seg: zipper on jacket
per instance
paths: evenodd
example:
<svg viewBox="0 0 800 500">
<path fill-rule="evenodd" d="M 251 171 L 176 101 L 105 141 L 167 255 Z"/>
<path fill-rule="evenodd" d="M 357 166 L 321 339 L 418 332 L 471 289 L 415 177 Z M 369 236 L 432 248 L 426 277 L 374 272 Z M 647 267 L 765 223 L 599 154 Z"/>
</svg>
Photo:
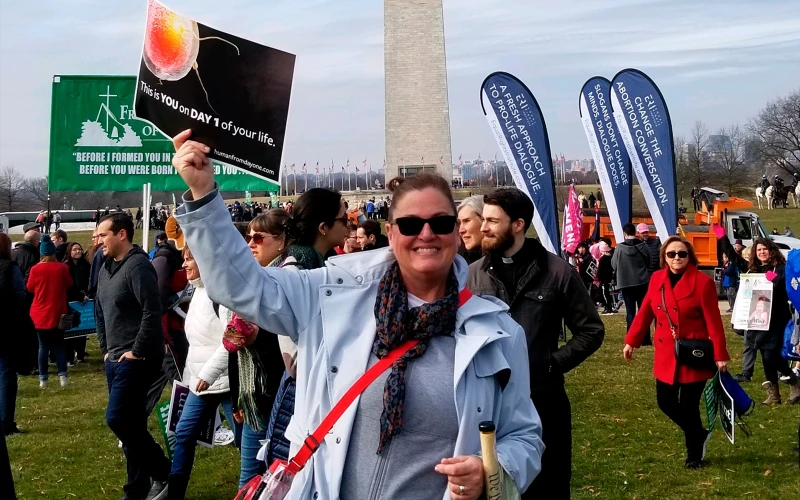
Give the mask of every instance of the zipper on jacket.
<svg viewBox="0 0 800 500">
<path fill-rule="evenodd" d="M 378 462 L 376 466 L 376 479 L 370 492 L 369 500 L 381 500 L 381 492 L 388 470 L 389 457 L 394 443 L 394 437 L 389 443 L 388 447 L 383 450 L 385 451 L 378 456 Z M 407 363 L 404 377 L 408 380 L 411 374 L 414 363 Z"/>
</svg>

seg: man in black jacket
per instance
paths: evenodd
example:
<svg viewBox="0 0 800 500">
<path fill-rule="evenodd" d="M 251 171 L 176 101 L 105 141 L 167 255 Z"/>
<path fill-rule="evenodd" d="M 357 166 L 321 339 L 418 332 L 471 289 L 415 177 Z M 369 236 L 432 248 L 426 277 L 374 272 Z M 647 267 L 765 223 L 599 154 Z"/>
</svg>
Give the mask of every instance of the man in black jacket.
<svg viewBox="0 0 800 500">
<path fill-rule="evenodd" d="M 21 319 L 21 330 L 18 337 L 19 341 L 20 358 L 17 369 L 20 375 L 38 374 L 38 342 L 35 328 L 29 313 L 32 303 L 32 296 L 29 292 L 24 304 L 25 313 Z M 39 230 L 39 224 L 32 222 L 24 225 L 24 242 L 13 251 L 12 258 L 16 263 L 22 274 L 26 286 L 29 277 L 30 269 L 40 261 L 39 245 L 41 237 Z"/>
<path fill-rule="evenodd" d="M 27 285 L 30 269 L 40 261 L 39 244 L 41 238 L 41 234 L 38 230 L 36 223 L 29 223 L 24 226 L 25 232 L 23 237 L 24 241 L 13 252 L 12 258 L 22 272 L 25 284 Z"/>
<path fill-rule="evenodd" d="M 483 248 L 487 255 L 470 265 L 468 286 L 474 294 L 495 296 L 508 304 L 512 318 L 522 326 L 526 333 L 530 366 L 531 396 L 541 419 L 546 450 L 542 458 L 542 470 L 522 498 L 569 498 L 571 471 L 571 409 L 564 385 L 564 374 L 578 365 L 599 348 L 604 338 L 604 327 L 596 308 L 577 273 L 561 258 L 547 252 L 538 240 L 524 237 L 531 223 L 534 209 L 531 200 L 519 189 L 500 189 L 484 197 Z M 562 331 L 564 322 L 574 336 L 559 349 L 558 339 Z"/>
<path fill-rule="evenodd" d="M 645 242 L 636 237 L 636 227 L 631 223 L 626 223 L 623 227 L 624 241 L 618 244 L 613 255 L 611 263 L 615 273 L 617 289 L 621 292 L 626 309 L 626 323 L 629 330 L 637 311 L 641 306 L 647 291 L 650 274 L 650 252 Z M 653 345 L 649 332 L 642 345 Z"/>
<path fill-rule="evenodd" d="M 58 229 L 50 235 L 53 242 L 56 247 L 55 257 L 58 262 L 63 262 L 66 253 L 66 249 L 68 244 L 68 237 L 67 233 L 63 230 Z"/>
<path fill-rule="evenodd" d="M 376 220 L 370 219 L 358 225 L 357 231 L 357 240 L 363 250 L 365 251 L 377 249 L 385 247 L 389 245 L 387 237 L 381 233 L 381 226 Z"/>
<path fill-rule="evenodd" d="M 98 290 L 95 302 L 97 336 L 103 356 L 109 391 L 109 400 L 106 413 L 107 424 L 122 443 L 127 462 L 127 482 L 124 486 L 125 498 L 131 500 L 162 500 L 167 496 L 167 480 L 172 465 L 147 429 L 147 392 L 153 381 L 158 377 L 164 354 L 164 340 L 161 323 L 161 306 L 156 274 L 145 252 L 132 244 L 134 229 L 132 219 L 123 213 L 114 213 L 102 219 L 97 231 L 106 259 L 100 272 Z"/>
</svg>

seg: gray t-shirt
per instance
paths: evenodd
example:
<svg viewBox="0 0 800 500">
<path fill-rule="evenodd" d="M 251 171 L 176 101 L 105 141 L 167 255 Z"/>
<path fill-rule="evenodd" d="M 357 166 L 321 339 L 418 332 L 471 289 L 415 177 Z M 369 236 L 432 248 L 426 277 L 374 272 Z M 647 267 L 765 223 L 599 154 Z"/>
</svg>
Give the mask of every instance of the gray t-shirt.
<svg viewBox="0 0 800 500">
<path fill-rule="evenodd" d="M 385 372 L 369 386 L 361 396 L 347 453 L 340 492 L 342 500 L 381 500 L 439 498 L 447 489 L 447 476 L 436 472 L 434 468 L 442 459 L 453 455 L 459 427 L 453 392 L 455 341 L 453 336 L 431 338 L 424 356 L 409 362 L 405 372 L 406 389 L 403 414 L 404 421 L 402 430 L 392 438 L 381 454 L 377 454 L 380 430 L 380 418 L 383 408 L 384 385 L 390 371 Z M 377 357 L 371 355 L 370 366 L 377 362 Z"/>
</svg>

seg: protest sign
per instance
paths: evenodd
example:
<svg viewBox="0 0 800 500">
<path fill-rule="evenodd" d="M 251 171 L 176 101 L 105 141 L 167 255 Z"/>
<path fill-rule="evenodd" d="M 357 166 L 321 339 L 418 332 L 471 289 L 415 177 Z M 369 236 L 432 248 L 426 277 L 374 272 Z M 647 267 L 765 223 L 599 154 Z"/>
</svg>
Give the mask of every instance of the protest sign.
<svg viewBox="0 0 800 500">
<path fill-rule="evenodd" d="M 716 424 L 718 410 L 719 372 L 707 383 L 703 393 L 703 400 L 706 408 L 707 426 L 709 432 L 713 431 Z"/>
<path fill-rule="evenodd" d="M 52 91 L 49 174 L 48 181 L 50 191 L 139 191 L 145 183 L 150 183 L 153 190 L 185 190 L 186 186 L 171 164 L 175 152 L 171 140 L 146 121 L 134 117 L 133 110 L 136 76 L 59 75 L 53 78 Z M 223 191 L 276 191 L 280 188 L 276 184 L 214 161 L 216 180 Z"/>
<path fill-rule="evenodd" d="M 735 417 L 734 404 L 734 400 L 727 390 L 724 384 L 717 383 L 718 388 L 719 404 L 719 418 L 721 426 L 729 441 L 733 444 L 734 442 Z M 718 373 L 716 377 L 718 379 Z"/>
<path fill-rule="evenodd" d="M 80 314 L 80 325 L 64 332 L 64 338 L 66 339 L 90 335 L 96 333 L 96 326 L 94 312 L 94 300 L 90 300 L 85 303 L 75 301 L 69 302 L 69 306 L 74 310 Z"/>
<path fill-rule="evenodd" d="M 732 319 L 734 329 L 760 331 L 765 331 L 769 329 L 773 290 L 773 285 L 763 273 L 754 273 L 740 275 L 740 283 L 733 312 Z"/>
<path fill-rule="evenodd" d="M 172 137 L 187 129 L 192 129 L 192 138 L 210 147 L 208 157 L 274 182 L 278 183 L 295 60 L 295 56 L 209 27 L 170 10 L 154 0 L 150 0 L 134 105 L 136 116 L 148 121 L 167 136 Z"/>
<path fill-rule="evenodd" d="M 189 386 L 176 380 L 172 383 L 172 389 L 165 427 L 167 434 L 175 434 L 177 426 L 184 408 L 186 400 L 190 392 Z M 214 448 L 214 433 L 221 423 L 218 411 L 215 411 L 213 416 L 203 423 L 202 429 L 196 443 L 209 448 Z"/>
<path fill-rule="evenodd" d="M 165 444 L 165 452 L 170 460 L 173 458 L 176 442 L 175 434 L 168 431 L 167 428 L 167 421 L 170 410 L 170 401 L 164 401 L 156 406 L 156 416 Z"/>
</svg>

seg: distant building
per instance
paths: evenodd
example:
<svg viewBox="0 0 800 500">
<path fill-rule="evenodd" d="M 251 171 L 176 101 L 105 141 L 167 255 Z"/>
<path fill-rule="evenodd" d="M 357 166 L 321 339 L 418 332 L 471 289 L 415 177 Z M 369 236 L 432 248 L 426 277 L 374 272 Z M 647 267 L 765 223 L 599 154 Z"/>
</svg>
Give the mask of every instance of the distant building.
<svg viewBox="0 0 800 500">
<path fill-rule="evenodd" d="M 442 0 L 430 0 L 422 2 L 409 2 L 405 0 L 384 0 L 385 122 L 386 164 L 387 178 L 412 175 L 422 171 L 435 171 L 450 181 L 452 174 L 451 142 Z"/>
<path fill-rule="evenodd" d="M 720 152 L 729 151 L 732 147 L 732 142 L 729 136 L 725 135 L 709 135 L 707 145 L 704 151 L 712 153 L 715 152 Z"/>
</svg>

